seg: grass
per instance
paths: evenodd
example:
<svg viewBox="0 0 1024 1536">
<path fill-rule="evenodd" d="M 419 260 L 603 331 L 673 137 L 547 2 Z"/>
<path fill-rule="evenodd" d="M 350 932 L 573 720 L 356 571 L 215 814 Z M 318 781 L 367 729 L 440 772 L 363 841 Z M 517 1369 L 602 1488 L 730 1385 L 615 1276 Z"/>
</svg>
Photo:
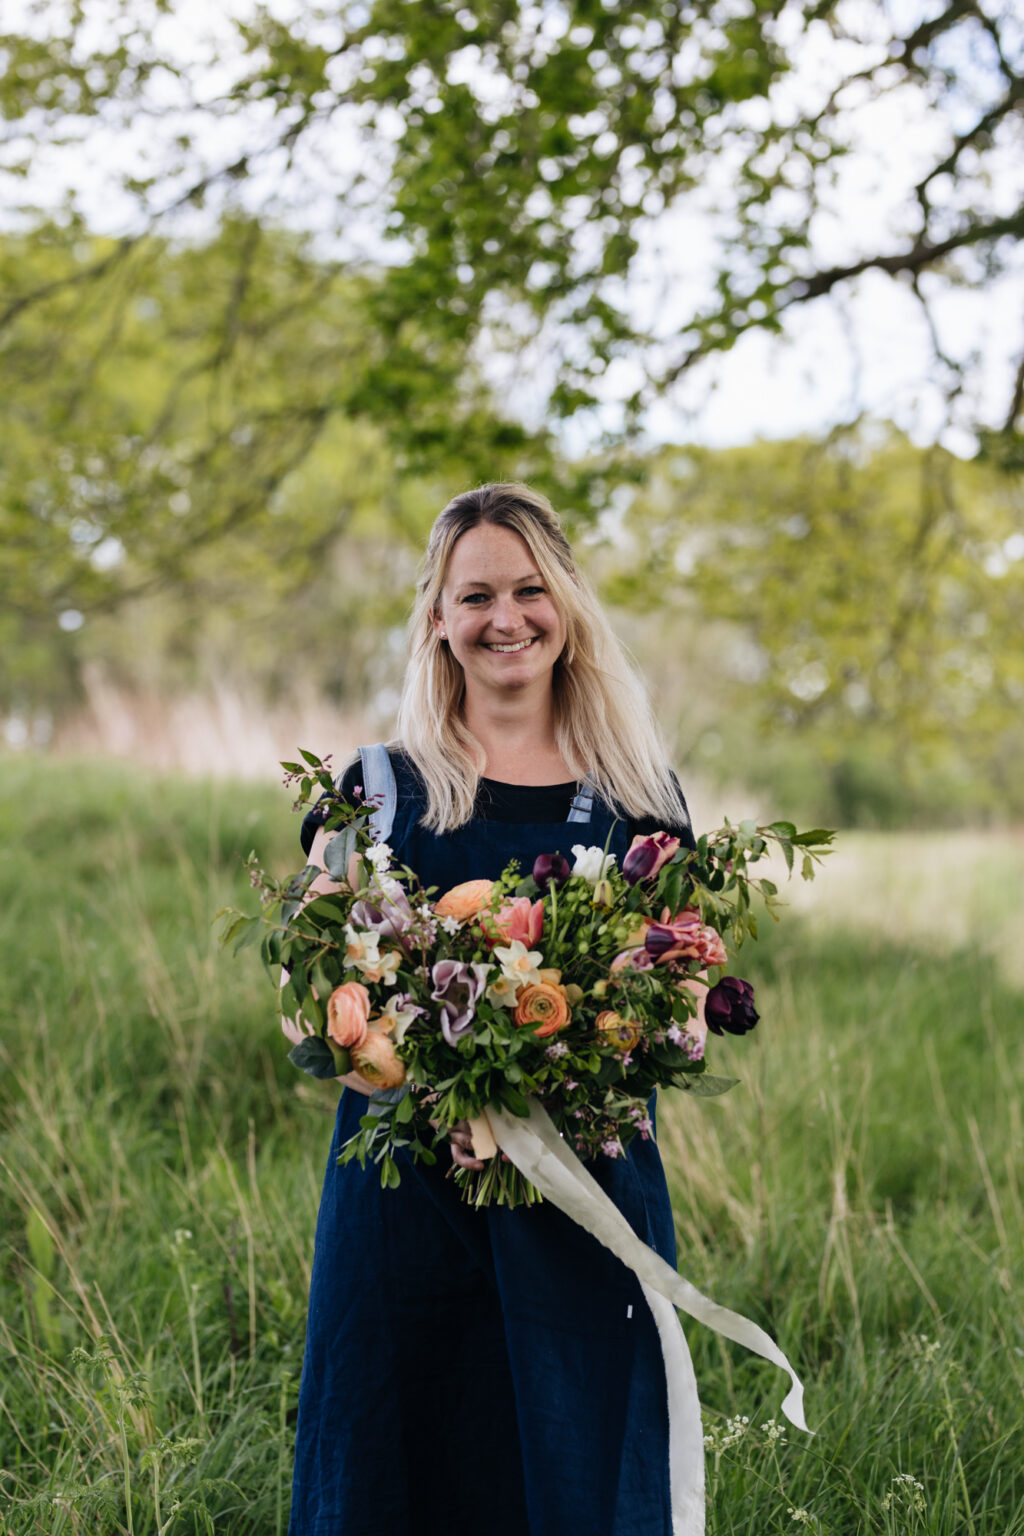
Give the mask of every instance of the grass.
<svg viewBox="0 0 1024 1536">
<path fill-rule="evenodd" d="M 334 1092 L 295 1075 L 277 1041 L 270 990 L 254 956 L 233 960 L 216 947 L 211 914 L 247 894 L 240 859 L 255 845 L 279 869 L 294 866 L 295 830 L 283 791 L 144 778 L 116 768 L 46 764 L 45 783 L 22 762 L 0 763 L 4 1025 L 0 1049 L 0 1214 L 6 1239 L 0 1262 L 0 1531 L 25 1536 L 109 1532 L 278 1536 L 286 1530 L 293 1428 L 316 1205 Z M 919 891 L 907 881 L 906 921 L 855 921 L 824 875 L 814 916 L 793 915 L 750 953 L 764 1022 L 748 1040 L 716 1043 L 715 1065 L 743 1080 L 725 1100 L 666 1103 L 659 1128 L 677 1212 L 681 1270 L 704 1290 L 771 1328 L 805 1377 L 814 1438 L 778 1433 L 782 1375 L 695 1326 L 688 1329 L 705 1407 L 712 1536 L 798 1532 L 1024 1536 L 1024 1322 L 1021 1315 L 1021 991 L 969 926 L 945 950 L 925 942 L 913 913 L 934 897 L 931 870 Z M 983 843 L 970 858 L 961 846 L 950 887 L 1006 920 L 1020 907 L 1020 861 L 990 862 Z M 883 843 L 852 839 L 867 895 Z"/>
</svg>

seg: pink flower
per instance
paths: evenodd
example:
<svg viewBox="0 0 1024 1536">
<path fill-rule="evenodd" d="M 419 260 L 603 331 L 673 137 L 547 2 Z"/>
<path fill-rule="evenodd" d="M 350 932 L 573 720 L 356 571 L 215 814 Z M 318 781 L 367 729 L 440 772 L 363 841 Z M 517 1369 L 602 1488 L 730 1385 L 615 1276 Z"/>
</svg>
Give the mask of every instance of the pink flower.
<svg viewBox="0 0 1024 1536">
<path fill-rule="evenodd" d="M 494 920 L 494 926 L 498 936 L 507 945 L 516 940 L 522 942 L 529 951 L 538 945 L 542 934 L 544 911 L 543 902 L 539 900 L 533 903 L 526 896 L 512 899 L 501 907 Z"/>
<path fill-rule="evenodd" d="M 622 873 L 628 884 L 635 885 L 640 881 L 655 876 L 663 866 L 671 860 L 680 846 L 679 839 L 670 836 L 663 830 L 647 836 L 636 834 L 622 863 Z"/>
<path fill-rule="evenodd" d="M 721 937 L 714 929 L 702 924 L 699 911 L 692 907 L 687 907 L 670 919 L 668 907 L 663 910 L 661 921 L 650 925 L 645 936 L 645 949 L 656 962 L 664 964 L 681 959 L 695 959 L 703 965 L 720 965 L 726 963 L 727 955 Z"/>
</svg>

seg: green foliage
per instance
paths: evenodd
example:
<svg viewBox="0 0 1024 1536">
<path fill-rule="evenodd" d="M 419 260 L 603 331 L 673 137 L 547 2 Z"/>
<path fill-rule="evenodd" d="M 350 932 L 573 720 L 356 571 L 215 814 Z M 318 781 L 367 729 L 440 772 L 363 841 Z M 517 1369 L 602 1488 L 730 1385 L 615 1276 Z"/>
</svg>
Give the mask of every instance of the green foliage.
<svg viewBox="0 0 1024 1536">
<path fill-rule="evenodd" d="M 933 814 L 962 814 L 956 780 L 974 782 L 973 802 L 1012 814 L 1022 807 L 1016 769 L 1022 747 L 1024 592 L 1024 484 L 981 464 L 961 462 L 941 449 L 916 450 L 900 433 L 864 427 L 832 436 L 828 442 L 765 442 L 724 452 L 677 446 L 660 450 L 623 523 L 628 557 L 607 583 L 611 599 L 643 608 L 655 593 L 663 610 L 689 616 L 724 691 L 723 703 L 710 725 L 748 783 L 771 784 L 784 802 L 827 820 L 890 822 L 930 798 Z M 818 783 L 787 800 L 786 759 L 807 781 L 817 768 Z M 769 754 L 757 762 L 749 752 L 749 729 L 754 722 Z"/>
<path fill-rule="evenodd" d="M 8 850 L 0 875 L 0 927 L 5 953 L 0 1089 L 0 1345 L 4 1391 L 0 1433 L 4 1519 L 10 1532 L 127 1528 L 127 1491 L 137 1536 L 185 1530 L 228 1536 L 283 1536 L 314 1220 L 335 1092 L 293 1072 L 255 953 L 248 969 L 216 945 L 212 914 L 248 892 L 244 858 L 255 842 L 284 870 L 295 863 L 296 831 L 284 795 L 73 766 L 4 763 L 0 777 L 0 833 Z M 777 1438 L 777 1375 L 696 1327 L 689 1329 L 709 1438 L 710 1529 L 718 1536 L 815 1530 L 863 1536 L 1021 1535 L 1024 1525 L 1019 1296 L 1012 1279 L 1022 1260 L 1020 993 L 975 943 L 954 943 L 954 907 L 945 896 L 927 946 L 890 922 L 883 932 L 862 901 L 859 922 L 772 925 L 749 955 L 763 1021 L 728 1061 L 744 1082 L 724 1099 L 663 1102 L 658 1130 L 672 1185 L 682 1271 L 702 1289 L 774 1330 L 807 1382 L 815 1439 Z M 950 854 L 962 916 L 989 909 L 1020 917 L 1019 855 L 994 863 L 982 847 Z M 918 867 L 917 899 L 924 899 L 926 839 L 905 839 L 900 862 Z M 33 1279 L 46 1272 L 55 1333 L 40 1326 Z M 867 836 L 859 841 L 870 890 L 882 849 Z M 828 911 L 834 870 L 813 887 Z"/>
</svg>

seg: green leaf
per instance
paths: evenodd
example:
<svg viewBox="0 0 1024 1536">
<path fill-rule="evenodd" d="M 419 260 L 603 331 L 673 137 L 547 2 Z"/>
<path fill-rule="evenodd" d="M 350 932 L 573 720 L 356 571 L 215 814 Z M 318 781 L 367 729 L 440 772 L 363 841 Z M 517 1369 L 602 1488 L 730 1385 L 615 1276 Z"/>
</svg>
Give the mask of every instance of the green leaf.
<svg viewBox="0 0 1024 1536">
<path fill-rule="evenodd" d="M 688 1091 L 698 1096 L 709 1097 L 719 1096 L 727 1092 L 739 1083 L 739 1079 L 713 1075 L 706 1072 L 687 1080 L 686 1085 Z"/>
<path fill-rule="evenodd" d="M 357 829 L 353 823 L 343 827 L 328 841 L 324 850 L 324 864 L 328 874 L 337 881 L 346 880 L 348 866 L 351 856 L 357 849 Z"/>
<path fill-rule="evenodd" d="M 774 833 L 780 838 L 792 840 L 796 839 L 797 835 L 797 829 L 794 823 L 786 821 L 776 821 L 768 825 L 768 830 Z"/>
<path fill-rule="evenodd" d="M 288 1054 L 289 1061 L 300 1070 L 317 1079 L 333 1079 L 338 1075 L 333 1053 L 325 1041 L 317 1035 L 307 1037 L 292 1048 Z"/>
</svg>

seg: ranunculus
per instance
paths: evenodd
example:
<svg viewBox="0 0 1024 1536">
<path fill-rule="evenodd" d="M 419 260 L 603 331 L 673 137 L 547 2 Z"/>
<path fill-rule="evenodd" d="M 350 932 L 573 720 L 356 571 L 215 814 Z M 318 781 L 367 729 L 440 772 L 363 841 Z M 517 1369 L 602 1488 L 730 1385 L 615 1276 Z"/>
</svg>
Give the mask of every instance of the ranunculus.
<svg viewBox="0 0 1024 1536">
<path fill-rule="evenodd" d="M 624 1056 L 633 1049 L 640 1039 L 641 1029 L 637 1021 L 624 1018 L 613 1010 L 604 1010 L 598 1014 L 595 1023 L 596 1029 L 607 1036 L 609 1040 Z"/>
<path fill-rule="evenodd" d="M 507 945 L 516 940 L 521 941 L 527 950 L 533 949 L 539 942 L 542 933 L 544 910 L 542 900 L 531 903 L 528 897 L 518 897 L 510 900 L 499 909 L 493 925 L 498 937 Z"/>
<path fill-rule="evenodd" d="M 754 1006 L 754 995 L 752 985 L 747 981 L 737 977 L 725 976 L 707 992 L 705 1000 L 705 1017 L 708 1028 L 719 1036 L 724 1032 L 741 1035 L 753 1029 L 760 1017 Z"/>
<path fill-rule="evenodd" d="M 493 891 L 493 882 L 485 879 L 477 879 L 459 884 L 448 891 L 435 903 L 434 910 L 439 917 L 449 917 L 461 922 L 470 921 L 489 906 Z"/>
<path fill-rule="evenodd" d="M 636 834 L 622 864 L 622 873 L 628 884 L 635 885 L 640 881 L 656 875 L 663 865 L 670 861 L 680 846 L 679 840 L 662 831 L 650 835 Z"/>
<path fill-rule="evenodd" d="M 513 1016 L 514 1021 L 519 1027 L 538 1026 L 534 1031 L 539 1039 L 555 1033 L 567 1026 L 571 1018 L 571 1011 L 565 990 L 560 984 L 546 981 L 525 986 L 518 995 L 516 1006 Z"/>
<path fill-rule="evenodd" d="M 662 921 L 650 924 L 645 935 L 644 944 L 648 953 L 659 963 L 668 963 L 683 958 L 696 959 L 703 965 L 719 965 L 725 963 L 727 956 L 721 937 L 713 928 L 702 924 L 699 910 L 688 906 L 671 918 L 668 907 L 663 910 Z"/>
<path fill-rule="evenodd" d="M 362 1044 L 366 1036 L 370 1009 L 370 998 L 367 989 L 359 982 L 347 982 L 336 987 L 328 1000 L 326 1034 L 338 1047 L 351 1049 Z"/>
<path fill-rule="evenodd" d="M 356 1071 L 376 1088 L 392 1088 L 400 1086 L 406 1078 L 406 1067 L 398 1057 L 394 1046 L 387 1036 L 375 1030 L 370 1030 L 362 1042 L 351 1050 L 352 1065 Z"/>
<path fill-rule="evenodd" d="M 540 890 L 545 893 L 552 884 L 557 890 L 569 879 L 571 871 L 567 861 L 560 853 L 550 854 L 541 854 L 535 861 L 532 872 L 533 878 Z"/>
<path fill-rule="evenodd" d="M 431 997 L 441 1004 L 441 1027 L 444 1037 L 450 1045 L 455 1045 L 460 1037 L 470 1028 L 476 1011 L 476 1005 L 487 983 L 491 967 L 480 963 L 469 964 L 450 960 L 438 961 L 432 968 L 431 975 L 434 985 Z"/>
</svg>

